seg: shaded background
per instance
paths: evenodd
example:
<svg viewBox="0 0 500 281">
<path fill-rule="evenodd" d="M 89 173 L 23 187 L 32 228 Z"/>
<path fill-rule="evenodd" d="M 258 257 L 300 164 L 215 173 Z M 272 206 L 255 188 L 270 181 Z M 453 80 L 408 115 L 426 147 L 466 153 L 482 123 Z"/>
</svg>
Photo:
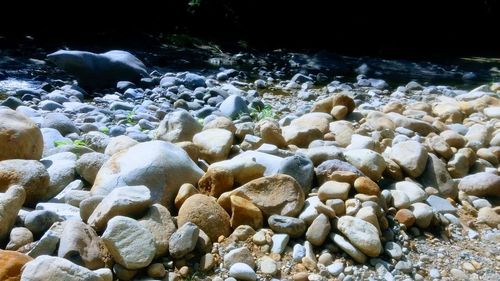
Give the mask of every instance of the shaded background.
<svg viewBox="0 0 500 281">
<path fill-rule="evenodd" d="M 295 50 L 325 50 L 346 55 L 397 58 L 424 58 L 428 59 L 444 57 L 475 56 L 500 57 L 500 12 L 498 0 L 452 0 L 348 1 L 309 0 L 305 1 L 221 0 L 165 0 L 161 1 L 137 1 L 129 4 L 124 1 L 54 1 L 4 3 L 0 17 L 0 42 L 2 48 L 18 47 L 35 41 L 37 46 L 50 48 L 63 45 L 73 47 L 98 45 L 102 48 L 147 47 L 161 42 L 162 34 L 187 34 L 220 44 L 223 48 L 236 49 L 245 46 L 261 50 L 284 48 Z"/>
</svg>

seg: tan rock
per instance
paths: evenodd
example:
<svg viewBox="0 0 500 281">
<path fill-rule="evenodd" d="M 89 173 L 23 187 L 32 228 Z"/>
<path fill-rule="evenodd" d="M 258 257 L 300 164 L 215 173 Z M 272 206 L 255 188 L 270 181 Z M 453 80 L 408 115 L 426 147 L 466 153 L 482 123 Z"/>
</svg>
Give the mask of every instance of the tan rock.
<svg viewBox="0 0 500 281">
<path fill-rule="evenodd" d="M 342 105 L 338 105 L 333 107 L 330 113 L 336 120 L 341 120 L 345 118 L 349 112 L 347 107 Z"/>
<path fill-rule="evenodd" d="M 224 129 L 229 131 L 234 134 L 236 133 L 236 127 L 232 121 L 232 120 L 224 116 L 219 116 L 214 119 L 203 126 L 203 130 L 214 129 L 218 128 L 219 129 Z"/>
<path fill-rule="evenodd" d="M 0 109 L 0 161 L 10 159 L 30 159 L 39 160 L 42 155 L 44 146 L 43 143 L 43 138 L 40 129 L 33 121 L 23 114 L 22 114 L 10 109 Z"/>
<path fill-rule="evenodd" d="M 45 197 L 49 190 L 49 175 L 44 165 L 36 160 L 27 160 L 14 159 L 10 160 L 0 161 L 0 192 L 4 192 L 11 186 L 17 185 L 23 187 L 26 192 L 26 199 L 24 204 L 28 206 L 33 206 L 40 200 Z"/>
<path fill-rule="evenodd" d="M 180 209 L 180 208 L 185 201 L 186 199 L 195 194 L 199 193 L 195 186 L 189 183 L 186 183 L 182 185 L 181 186 L 177 195 L 174 201 L 174 202 L 176 209 Z"/>
<path fill-rule="evenodd" d="M 259 135 L 262 139 L 264 143 L 274 144 L 278 147 L 286 147 L 286 142 L 282 135 L 281 129 L 278 123 L 274 120 L 267 119 L 263 119 L 256 124 L 256 131 L 259 132 Z"/>
<path fill-rule="evenodd" d="M 228 237 L 231 232 L 230 222 L 230 218 L 228 214 L 215 200 L 216 199 L 200 194 L 195 194 L 187 199 L 181 207 L 177 219 L 178 225 L 179 227 L 188 222 L 191 222 L 195 224 L 209 236 L 212 241 L 218 241 L 218 237 L 222 235 Z"/>
<path fill-rule="evenodd" d="M 200 150 L 200 157 L 210 163 L 221 161 L 227 159 L 233 142 L 233 135 L 230 131 L 223 129 L 208 129 L 196 134 L 193 138 L 193 142 Z"/>
<path fill-rule="evenodd" d="M 377 195 L 380 193 L 380 189 L 378 185 L 368 177 L 360 177 L 356 179 L 354 183 L 354 187 L 358 193 L 361 193 L 369 195 Z"/>
<path fill-rule="evenodd" d="M 275 214 L 290 216 L 297 216 L 301 210 L 304 204 L 304 194 L 300 185 L 293 177 L 282 174 L 277 174 L 272 176 L 264 177 L 253 180 L 242 186 L 221 196 L 218 200 L 219 204 L 227 210 L 230 210 L 230 200 L 229 196 L 236 195 L 251 200 L 262 212 L 265 217 Z"/>
<path fill-rule="evenodd" d="M 115 137 L 114 137 L 110 139 L 108 144 L 105 149 L 104 154 L 111 156 L 117 153 L 118 152 L 125 150 L 139 143 L 135 140 L 127 136 L 123 135 Z"/>
<path fill-rule="evenodd" d="M 9 236 L 9 234 L 16 220 L 19 211 L 25 202 L 26 194 L 25 190 L 19 186 L 12 186 L 4 193 L 0 193 L 0 243 L 6 240 Z"/>
<path fill-rule="evenodd" d="M 412 211 L 411 211 L 408 209 L 401 209 L 396 213 L 395 218 L 399 223 L 403 224 L 408 228 L 410 228 L 416 222 L 416 218 Z"/>
<path fill-rule="evenodd" d="M 21 280 L 21 275 L 23 266 L 28 262 L 32 260 L 30 256 L 14 251 L 8 251 L 0 250 L 0 280 L 5 281 L 17 281 Z"/>
<path fill-rule="evenodd" d="M 201 193 L 218 198 L 221 194 L 228 191 L 233 189 L 234 182 L 234 178 L 231 172 L 223 169 L 212 168 L 201 178 L 198 185 Z"/>
<path fill-rule="evenodd" d="M 188 155 L 192 161 L 193 160 L 196 163 L 198 161 L 199 157 L 199 148 L 193 143 L 189 141 L 184 141 L 186 142 L 180 142 L 176 143 L 176 145 L 183 149 Z"/>
<path fill-rule="evenodd" d="M 338 199 L 347 200 L 350 188 L 351 185 L 349 183 L 332 181 L 328 181 L 321 185 L 318 191 L 318 196 L 320 200 L 324 202 L 325 201 L 329 199 Z"/>
<path fill-rule="evenodd" d="M 156 252 L 155 257 L 158 258 L 163 256 L 168 253 L 169 245 L 169 240 L 172 234 L 176 231 L 176 227 L 174 223 L 173 219 L 170 213 L 167 208 L 160 204 L 153 204 L 148 210 L 144 217 L 137 221 L 143 226 L 143 227 L 150 231 L 153 236 L 156 248 Z"/>
<path fill-rule="evenodd" d="M 457 148 L 461 148 L 465 146 L 466 142 L 465 138 L 461 135 L 454 131 L 450 130 L 446 130 L 442 132 L 441 131 L 440 135 L 449 146 Z"/>
<path fill-rule="evenodd" d="M 230 196 L 232 214 L 231 215 L 231 227 L 235 228 L 241 225 L 249 225 L 254 229 L 258 229 L 262 228 L 263 224 L 263 218 L 262 213 L 258 207 L 254 205 L 251 201 L 239 196 L 234 196 Z"/>
</svg>

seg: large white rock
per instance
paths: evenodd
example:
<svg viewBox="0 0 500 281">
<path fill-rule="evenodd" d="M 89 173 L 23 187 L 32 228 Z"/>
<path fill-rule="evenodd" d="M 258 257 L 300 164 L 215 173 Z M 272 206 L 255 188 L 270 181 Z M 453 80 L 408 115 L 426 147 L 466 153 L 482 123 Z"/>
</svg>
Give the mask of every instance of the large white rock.
<svg viewBox="0 0 500 281">
<path fill-rule="evenodd" d="M 372 257 L 376 257 L 382 252 L 383 248 L 379 237 L 377 228 L 371 224 L 361 219 L 355 217 L 349 216 L 343 216 L 338 219 L 337 228 L 348 238 L 351 243 L 368 256 Z"/>
<path fill-rule="evenodd" d="M 162 204 L 172 211 L 175 197 L 181 185 L 185 183 L 190 183 L 195 185 L 204 173 L 189 157 L 185 151 L 173 144 L 162 141 L 151 141 L 138 144 L 131 147 L 124 151 L 114 154 L 103 166 L 98 173 L 91 191 L 92 195 L 108 195 L 115 187 L 125 186 L 144 185 L 149 188 L 154 202 Z"/>
<path fill-rule="evenodd" d="M 131 218 L 120 216 L 116 216 L 109 221 L 105 232 L 103 233 L 102 238 L 106 246 L 117 263 L 130 270 L 140 269 L 149 265 L 155 256 L 156 250 L 153 235 L 137 221 Z"/>
</svg>

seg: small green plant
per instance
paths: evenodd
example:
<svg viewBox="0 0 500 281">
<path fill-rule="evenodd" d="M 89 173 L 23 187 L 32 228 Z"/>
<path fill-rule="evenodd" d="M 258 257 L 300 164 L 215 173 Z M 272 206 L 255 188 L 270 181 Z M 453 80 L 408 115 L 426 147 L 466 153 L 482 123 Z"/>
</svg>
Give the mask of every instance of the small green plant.
<svg viewBox="0 0 500 281">
<path fill-rule="evenodd" d="M 137 124 L 137 120 L 136 122 L 133 118 L 135 116 L 135 112 L 134 111 L 130 111 L 127 116 L 127 121 L 128 123 L 133 125 Z"/>
<path fill-rule="evenodd" d="M 274 119 L 278 119 L 280 117 L 274 111 L 273 113 L 273 109 L 271 105 L 268 104 L 263 107 L 264 108 L 258 109 L 251 109 L 250 115 L 254 121 L 259 121 L 266 118 Z"/>
<path fill-rule="evenodd" d="M 73 143 L 75 146 L 86 147 L 87 145 L 87 143 L 85 141 L 81 140 L 75 140 Z"/>
<path fill-rule="evenodd" d="M 202 118 L 196 118 L 196 120 L 199 124 L 203 126 L 204 124 L 204 119 Z"/>
<path fill-rule="evenodd" d="M 88 145 L 85 141 L 81 140 L 74 140 L 73 142 L 69 140 L 63 140 L 61 141 L 54 141 L 55 148 L 56 147 L 58 147 L 66 145 L 74 145 L 80 147 L 88 147 Z"/>
<path fill-rule="evenodd" d="M 59 146 L 70 145 L 74 143 L 68 140 L 64 140 L 62 141 L 54 141 L 55 148 L 56 147 L 61 147 Z"/>
<path fill-rule="evenodd" d="M 99 129 L 99 131 L 107 135 L 109 135 L 109 130 L 110 132 L 109 128 L 105 127 L 103 127 Z"/>
</svg>

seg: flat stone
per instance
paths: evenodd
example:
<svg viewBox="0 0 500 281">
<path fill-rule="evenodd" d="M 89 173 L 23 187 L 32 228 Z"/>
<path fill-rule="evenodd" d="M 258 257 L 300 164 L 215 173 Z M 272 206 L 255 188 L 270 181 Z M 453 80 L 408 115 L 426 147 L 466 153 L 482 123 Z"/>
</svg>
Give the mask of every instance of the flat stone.
<svg viewBox="0 0 500 281">
<path fill-rule="evenodd" d="M 455 213 L 457 212 L 457 208 L 456 208 L 447 200 L 443 198 L 434 195 L 430 195 L 426 200 L 426 201 L 432 208 L 434 212 L 445 214 L 443 213 Z"/>
<path fill-rule="evenodd" d="M 268 223 L 270 228 L 276 233 L 283 233 L 287 234 L 292 238 L 296 238 L 300 237 L 304 234 L 306 230 L 306 226 L 305 222 L 301 219 L 292 217 L 277 215 L 273 215 L 268 218 Z"/>
<path fill-rule="evenodd" d="M 252 269 L 255 268 L 255 262 L 253 257 L 252 254 L 248 248 L 244 247 L 242 247 L 232 250 L 224 255 L 224 266 L 226 269 L 230 269 L 234 264 L 238 263 L 242 263 L 246 264 L 252 268 Z"/>
</svg>

